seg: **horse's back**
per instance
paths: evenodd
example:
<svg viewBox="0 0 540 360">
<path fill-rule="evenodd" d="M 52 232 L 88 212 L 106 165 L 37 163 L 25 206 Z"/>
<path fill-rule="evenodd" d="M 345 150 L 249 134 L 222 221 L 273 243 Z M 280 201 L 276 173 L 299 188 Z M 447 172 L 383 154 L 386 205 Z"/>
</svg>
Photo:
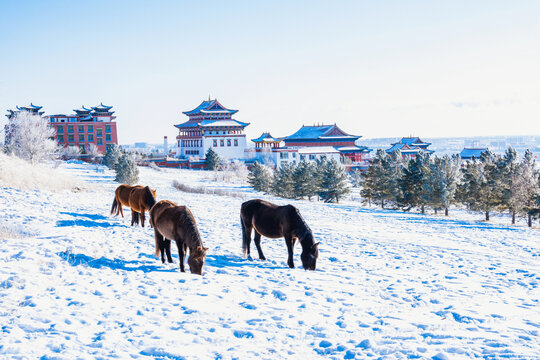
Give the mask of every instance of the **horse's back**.
<svg viewBox="0 0 540 360">
<path fill-rule="evenodd" d="M 179 231 L 185 231 L 186 226 L 190 228 L 193 227 L 190 225 L 196 226 L 195 220 L 191 212 L 187 206 L 178 205 L 171 201 L 165 200 L 161 200 L 152 207 L 150 211 L 150 217 L 155 228 L 166 238 L 171 240 L 176 238 Z"/>
</svg>

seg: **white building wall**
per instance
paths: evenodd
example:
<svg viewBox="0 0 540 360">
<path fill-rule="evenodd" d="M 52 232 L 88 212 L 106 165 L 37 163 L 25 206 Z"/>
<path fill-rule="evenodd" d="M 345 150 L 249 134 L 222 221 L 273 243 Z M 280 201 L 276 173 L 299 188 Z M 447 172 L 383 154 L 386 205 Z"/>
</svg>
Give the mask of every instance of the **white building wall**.
<svg viewBox="0 0 540 360">
<path fill-rule="evenodd" d="M 246 139 L 245 135 L 234 135 L 226 136 L 228 135 L 215 136 L 209 135 L 203 137 L 203 155 L 200 157 L 204 157 L 209 148 L 212 147 L 215 152 L 217 153 L 220 158 L 228 160 L 239 159 L 244 159 L 244 152 L 246 148 Z M 237 146 L 233 145 L 235 140 L 237 140 L 238 144 Z M 216 141 L 215 146 L 214 145 L 214 141 Z M 221 141 L 223 141 L 223 146 L 221 142 Z M 230 140 L 230 146 L 228 145 Z"/>
</svg>

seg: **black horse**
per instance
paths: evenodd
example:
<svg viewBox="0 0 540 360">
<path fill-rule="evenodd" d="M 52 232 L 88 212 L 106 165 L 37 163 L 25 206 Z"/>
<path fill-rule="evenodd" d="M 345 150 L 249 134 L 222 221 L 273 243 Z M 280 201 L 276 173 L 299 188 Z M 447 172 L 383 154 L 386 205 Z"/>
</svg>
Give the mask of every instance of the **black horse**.
<svg viewBox="0 0 540 360">
<path fill-rule="evenodd" d="M 298 239 L 302 247 L 301 259 L 304 269 L 309 270 L 315 270 L 318 256 L 318 243 L 314 243 L 312 232 L 301 216 L 297 208 L 291 205 L 279 206 L 260 199 L 254 199 L 243 203 L 241 207 L 241 222 L 243 238 L 243 251 L 244 255 L 251 259 L 250 253 L 251 233 L 253 228 L 255 230 L 254 241 L 258 251 L 260 260 L 266 260 L 262 251 L 260 243 L 262 235 L 269 238 L 277 238 L 284 237 L 288 251 L 288 259 L 287 263 L 290 268 L 294 268 L 293 255 L 293 248 L 296 240 Z"/>
</svg>

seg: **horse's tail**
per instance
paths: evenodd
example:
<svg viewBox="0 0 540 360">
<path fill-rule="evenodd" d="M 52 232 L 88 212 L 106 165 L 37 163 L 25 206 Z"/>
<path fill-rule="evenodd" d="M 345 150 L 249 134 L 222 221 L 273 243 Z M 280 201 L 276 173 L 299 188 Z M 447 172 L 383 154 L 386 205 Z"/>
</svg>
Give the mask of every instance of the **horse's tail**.
<svg viewBox="0 0 540 360">
<path fill-rule="evenodd" d="M 111 215 L 118 215 L 118 203 L 116 197 L 116 193 L 112 204 L 111 211 Z M 113 213 L 117 212 L 116 213 L 116 214 Z"/>
<path fill-rule="evenodd" d="M 158 258 L 159 258 L 161 251 L 160 246 L 160 242 L 161 242 L 156 233 L 154 237 L 155 239 L 155 257 Z"/>
<path fill-rule="evenodd" d="M 242 215 L 241 214 L 240 219 L 242 231 L 242 241 L 243 257 L 246 257 L 247 253 L 248 241 L 247 235 L 248 236 L 246 228 Z"/>
</svg>

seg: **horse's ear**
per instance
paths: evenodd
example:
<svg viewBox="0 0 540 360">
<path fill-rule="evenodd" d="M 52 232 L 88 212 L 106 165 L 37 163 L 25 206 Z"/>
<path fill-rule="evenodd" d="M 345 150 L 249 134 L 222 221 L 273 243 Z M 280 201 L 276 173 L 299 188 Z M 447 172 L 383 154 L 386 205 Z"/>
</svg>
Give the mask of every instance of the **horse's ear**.
<svg viewBox="0 0 540 360">
<path fill-rule="evenodd" d="M 319 247 L 317 246 L 321 243 L 319 242 L 316 243 L 311 246 L 314 247 Z"/>
<path fill-rule="evenodd" d="M 203 249 L 205 252 L 210 248 L 205 247 L 203 247 Z"/>
</svg>

